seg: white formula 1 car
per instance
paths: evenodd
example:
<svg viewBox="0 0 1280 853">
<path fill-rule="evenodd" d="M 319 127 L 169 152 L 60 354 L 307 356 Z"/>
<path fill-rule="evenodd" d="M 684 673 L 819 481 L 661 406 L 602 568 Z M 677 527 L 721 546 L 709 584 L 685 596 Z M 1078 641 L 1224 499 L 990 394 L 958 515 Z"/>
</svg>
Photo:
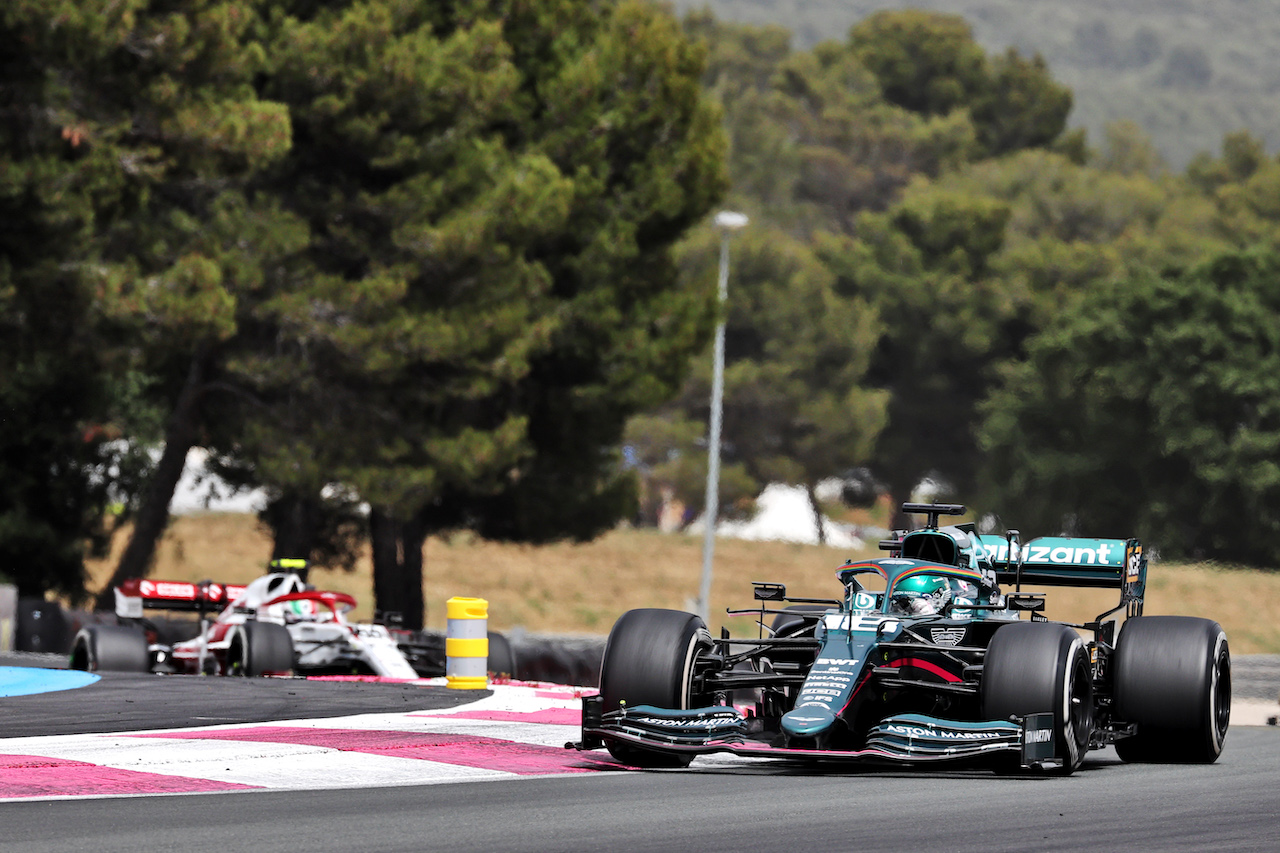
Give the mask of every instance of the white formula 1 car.
<svg viewBox="0 0 1280 853">
<path fill-rule="evenodd" d="M 90 625 L 77 632 L 69 661 L 72 669 L 256 676 L 274 674 L 369 674 L 386 677 L 412 679 L 419 677 L 402 653 L 384 625 L 347 622 L 346 615 L 357 602 L 347 593 L 310 589 L 301 573 L 275 572 L 256 579 L 246 586 L 131 579 L 115 589 L 117 625 Z M 143 615 L 146 609 L 193 611 L 199 615 L 200 630 L 196 637 L 169 645 L 161 641 L 159 629 Z M 276 561 L 305 571 L 305 560 Z"/>
</svg>

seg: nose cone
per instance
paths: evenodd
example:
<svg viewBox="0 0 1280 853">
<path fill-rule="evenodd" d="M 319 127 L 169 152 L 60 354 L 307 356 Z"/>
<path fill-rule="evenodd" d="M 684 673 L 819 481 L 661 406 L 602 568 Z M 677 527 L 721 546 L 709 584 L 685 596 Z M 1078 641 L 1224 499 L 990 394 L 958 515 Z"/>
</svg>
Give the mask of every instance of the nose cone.
<svg viewBox="0 0 1280 853">
<path fill-rule="evenodd" d="M 781 727 L 784 732 L 793 737 L 814 737 L 826 731 L 835 721 L 836 717 L 829 709 L 818 706 L 809 706 L 794 709 L 783 716 L 781 720 Z"/>
</svg>

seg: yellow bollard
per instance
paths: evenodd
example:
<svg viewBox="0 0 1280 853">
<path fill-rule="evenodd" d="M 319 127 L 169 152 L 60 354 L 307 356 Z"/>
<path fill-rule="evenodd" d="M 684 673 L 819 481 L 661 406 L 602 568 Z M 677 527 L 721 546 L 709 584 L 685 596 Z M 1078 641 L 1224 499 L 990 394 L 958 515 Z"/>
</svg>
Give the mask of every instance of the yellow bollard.
<svg viewBox="0 0 1280 853">
<path fill-rule="evenodd" d="M 487 601 L 479 598 L 454 597 L 447 600 L 446 662 L 447 687 L 458 689 L 486 689 L 488 648 L 487 629 Z"/>
</svg>

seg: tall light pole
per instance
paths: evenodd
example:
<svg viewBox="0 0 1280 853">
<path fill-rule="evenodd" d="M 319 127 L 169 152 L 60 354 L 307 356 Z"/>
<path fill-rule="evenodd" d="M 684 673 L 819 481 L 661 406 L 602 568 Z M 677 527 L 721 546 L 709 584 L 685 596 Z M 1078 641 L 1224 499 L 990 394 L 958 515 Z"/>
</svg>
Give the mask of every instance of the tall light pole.
<svg viewBox="0 0 1280 853">
<path fill-rule="evenodd" d="M 718 517 L 718 494 L 723 394 L 724 347 L 729 261 L 729 241 L 732 233 L 747 225 L 748 217 L 738 212 L 722 211 L 716 214 L 714 222 L 721 236 L 718 291 L 720 318 L 715 332 L 713 376 L 708 445 L 708 465 L 704 519 L 705 526 L 701 583 L 697 610 L 704 621 L 709 623 L 709 606 L 715 539 L 716 521 Z"/>
</svg>

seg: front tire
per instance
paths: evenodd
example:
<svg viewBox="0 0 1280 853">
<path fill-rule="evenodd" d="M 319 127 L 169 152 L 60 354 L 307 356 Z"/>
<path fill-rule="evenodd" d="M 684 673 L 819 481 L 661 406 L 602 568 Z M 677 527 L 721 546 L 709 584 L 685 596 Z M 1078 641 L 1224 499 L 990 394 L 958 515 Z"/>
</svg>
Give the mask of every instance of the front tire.
<svg viewBox="0 0 1280 853">
<path fill-rule="evenodd" d="M 668 709 L 688 709 L 704 702 L 707 698 L 692 693 L 693 669 L 698 653 L 711 647 L 711 638 L 702 619 L 686 612 L 658 609 L 638 609 L 626 612 L 617 622 L 609 635 L 602 661 L 600 688 L 604 712 L 616 711 L 621 706 L 651 705 Z M 689 764 L 693 757 L 661 753 L 630 745 L 609 741 L 606 745 L 613 757 L 623 763 L 638 767 L 681 767 Z"/>
<path fill-rule="evenodd" d="M 1130 618 L 1121 631 L 1114 659 L 1116 717 L 1137 725 L 1136 735 L 1116 742 L 1117 754 L 1126 762 L 1193 763 L 1214 763 L 1221 753 L 1230 719 L 1231 689 L 1230 655 L 1226 634 L 1218 623 L 1205 619 L 1177 616 L 1151 616 Z"/>
<path fill-rule="evenodd" d="M 1053 713 L 1055 753 L 1062 762 L 1060 772 L 1066 776 L 1079 767 L 1088 748 L 1094 727 L 1093 708 L 1094 703 L 1092 669 L 1088 653 L 1080 636 L 1068 626 L 1042 622 L 1022 622 L 1002 626 L 994 634 L 985 656 L 982 689 L 984 716 L 990 720 L 1005 720 L 1034 713 Z"/>
<path fill-rule="evenodd" d="M 294 661 L 294 652 L 292 640 L 286 628 L 274 623 L 249 620 L 238 626 L 234 630 L 227 654 L 227 674 L 239 676 L 256 677 L 268 674 L 288 674 L 292 672 Z"/>
<path fill-rule="evenodd" d="M 93 625 L 81 629 L 74 639 L 69 664 L 72 670 L 95 671 L 149 672 L 150 668 L 150 655 L 145 635 L 136 628 L 119 625 Z"/>
</svg>

